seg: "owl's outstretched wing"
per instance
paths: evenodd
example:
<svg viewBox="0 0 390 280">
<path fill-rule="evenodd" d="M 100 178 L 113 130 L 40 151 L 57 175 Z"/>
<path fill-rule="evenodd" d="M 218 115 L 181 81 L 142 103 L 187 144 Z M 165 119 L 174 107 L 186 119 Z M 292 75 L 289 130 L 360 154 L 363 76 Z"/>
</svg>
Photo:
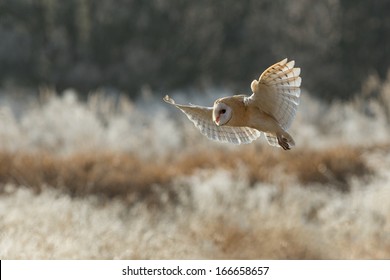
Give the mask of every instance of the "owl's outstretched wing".
<svg viewBox="0 0 390 280">
<path fill-rule="evenodd" d="M 168 103 L 173 105 L 182 111 L 194 124 L 200 131 L 204 135 L 210 139 L 216 141 L 225 142 L 236 144 L 244 144 L 249 143 L 258 138 L 261 134 L 258 130 L 247 127 L 218 126 L 213 122 L 212 115 L 213 107 L 205 107 L 193 105 L 182 105 L 176 104 L 174 100 L 167 95 L 164 97 L 164 101 Z"/>
<path fill-rule="evenodd" d="M 271 66 L 262 73 L 258 81 L 253 81 L 251 86 L 253 94 L 249 99 L 258 107 L 263 111 L 272 116 L 276 119 L 283 129 L 287 130 L 290 126 L 296 114 L 299 103 L 301 79 L 300 74 L 300 68 L 294 68 L 295 62 L 294 60 L 288 62 L 287 59 L 285 59 Z"/>
</svg>

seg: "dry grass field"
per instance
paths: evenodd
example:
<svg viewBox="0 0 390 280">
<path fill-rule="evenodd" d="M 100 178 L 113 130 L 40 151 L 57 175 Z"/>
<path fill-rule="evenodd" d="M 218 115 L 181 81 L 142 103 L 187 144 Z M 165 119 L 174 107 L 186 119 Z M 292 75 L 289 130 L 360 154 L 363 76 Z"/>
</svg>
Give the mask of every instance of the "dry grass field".
<svg viewBox="0 0 390 280">
<path fill-rule="evenodd" d="M 390 259 L 390 99 L 390 87 L 387 83 L 373 87 L 378 94 L 373 97 L 368 86 L 359 98 L 349 103 L 326 105 L 312 99 L 304 91 L 298 115 L 290 131 L 298 145 L 290 152 L 268 146 L 264 137 L 249 145 L 236 146 L 212 142 L 201 135 L 185 116 L 165 105 L 160 98 L 146 96 L 134 103 L 123 97 L 114 98 L 102 93 L 91 94 L 87 100 L 81 101 L 74 92 L 68 91 L 59 95 L 44 89 L 39 97 L 26 100 L 15 92 L 0 96 L 0 258 L 5 259 Z M 231 93 L 215 91 L 202 97 L 192 94 L 187 98 L 177 93 L 177 100 L 208 105 L 216 95 L 227 95 Z"/>
</svg>

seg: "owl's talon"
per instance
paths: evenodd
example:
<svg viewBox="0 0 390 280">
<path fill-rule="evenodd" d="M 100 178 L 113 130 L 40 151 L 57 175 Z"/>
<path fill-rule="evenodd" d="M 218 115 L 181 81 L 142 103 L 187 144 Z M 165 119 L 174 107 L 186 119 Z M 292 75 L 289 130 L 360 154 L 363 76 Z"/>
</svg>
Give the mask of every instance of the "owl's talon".
<svg viewBox="0 0 390 280">
<path fill-rule="evenodd" d="M 283 136 L 277 136 L 278 144 L 285 150 L 289 150 L 291 149 L 289 143 L 288 144 L 288 139 Z"/>
</svg>

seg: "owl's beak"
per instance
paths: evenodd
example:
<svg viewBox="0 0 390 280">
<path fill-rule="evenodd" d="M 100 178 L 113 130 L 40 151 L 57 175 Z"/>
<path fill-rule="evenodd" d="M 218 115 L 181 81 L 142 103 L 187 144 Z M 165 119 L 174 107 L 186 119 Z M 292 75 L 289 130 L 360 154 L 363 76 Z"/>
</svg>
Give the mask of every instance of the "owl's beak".
<svg viewBox="0 0 390 280">
<path fill-rule="evenodd" d="M 215 122 L 219 127 L 219 124 L 220 116 L 218 116 L 220 115 L 216 116 L 215 121 Z"/>
<path fill-rule="evenodd" d="M 213 112 L 213 120 L 215 124 L 219 126 L 220 116 L 215 109 Z"/>
</svg>

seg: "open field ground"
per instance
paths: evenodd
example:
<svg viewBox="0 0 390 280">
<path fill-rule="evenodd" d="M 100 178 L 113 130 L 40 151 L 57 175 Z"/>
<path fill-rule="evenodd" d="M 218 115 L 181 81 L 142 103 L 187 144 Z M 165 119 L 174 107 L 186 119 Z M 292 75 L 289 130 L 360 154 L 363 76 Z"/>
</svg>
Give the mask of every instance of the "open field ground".
<svg viewBox="0 0 390 280">
<path fill-rule="evenodd" d="M 16 93 L 1 94 L 0 101 L 0 259 L 38 258 L 43 259 L 172 259 L 390 259 L 390 99 L 389 83 L 374 87 L 379 94 L 373 98 L 362 95 L 349 103 L 326 105 L 312 99 L 304 91 L 298 115 L 290 131 L 298 145 L 290 152 L 269 146 L 263 137 L 251 144 L 239 146 L 214 143 L 203 137 L 184 115 L 171 109 L 159 98 L 146 96 L 134 103 L 123 97 L 114 97 L 99 93 L 92 94 L 82 102 L 73 91 L 68 91 L 58 95 L 46 89 L 37 97 L 26 99 Z M 230 92 L 211 90 L 207 95 L 191 94 L 187 97 L 176 94 L 177 101 L 209 105 L 216 96 L 230 95 Z"/>
</svg>

